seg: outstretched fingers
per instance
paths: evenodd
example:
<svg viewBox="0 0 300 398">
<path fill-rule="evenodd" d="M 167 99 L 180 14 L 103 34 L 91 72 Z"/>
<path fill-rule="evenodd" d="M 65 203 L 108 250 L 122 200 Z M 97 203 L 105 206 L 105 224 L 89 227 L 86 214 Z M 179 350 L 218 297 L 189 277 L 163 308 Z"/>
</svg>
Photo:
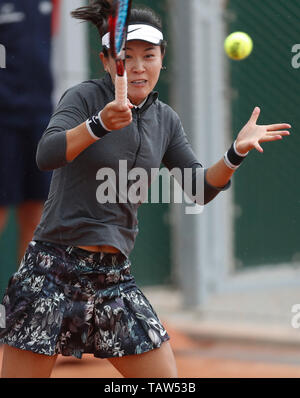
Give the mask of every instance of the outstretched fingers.
<svg viewBox="0 0 300 398">
<path fill-rule="evenodd" d="M 254 143 L 254 147 L 258 152 L 263 153 L 264 152 L 263 149 L 260 145 L 258 141 Z"/>
<path fill-rule="evenodd" d="M 261 139 L 260 142 L 270 142 L 280 140 L 282 140 L 282 136 L 280 135 L 273 135 L 271 136 L 266 136 Z"/>
<path fill-rule="evenodd" d="M 283 123 L 281 124 L 274 124 L 265 126 L 268 132 L 269 131 L 274 131 L 278 130 L 287 129 L 291 128 L 291 125 L 289 124 Z"/>
<path fill-rule="evenodd" d="M 290 132 L 286 130 L 282 131 L 278 130 L 280 131 L 267 131 L 265 135 L 257 142 L 256 142 L 254 146 L 259 152 L 263 153 L 263 150 L 259 143 L 269 142 L 281 140 L 283 139 L 283 136 L 289 136 L 290 134 Z"/>
<path fill-rule="evenodd" d="M 261 111 L 259 107 L 255 107 L 252 114 L 250 119 L 249 122 L 252 123 L 256 124 L 257 121 Z"/>
<path fill-rule="evenodd" d="M 266 135 L 271 136 L 277 135 L 284 136 L 289 136 L 290 134 L 290 132 L 286 130 L 281 131 L 281 130 L 277 131 L 267 131 Z"/>
</svg>

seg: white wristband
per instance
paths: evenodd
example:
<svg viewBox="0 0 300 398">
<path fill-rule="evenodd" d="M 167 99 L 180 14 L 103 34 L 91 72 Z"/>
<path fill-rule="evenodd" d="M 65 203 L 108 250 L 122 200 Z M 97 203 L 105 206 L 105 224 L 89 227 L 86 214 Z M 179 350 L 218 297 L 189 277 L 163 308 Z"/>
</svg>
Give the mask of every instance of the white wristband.
<svg viewBox="0 0 300 398">
<path fill-rule="evenodd" d="M 107 128 L 102 119 L 101 116 L 102 111 L 100 111 L 98 115 L 99 120 L 103 128 L 108 131 L 112 131 L 111 130 Z"/>
<path fill-rule="evenodd" d="M 228 167 L 233 170 L 236 170 L 241 166 L 237 165 L 233 165 L 229 160 L 227 155 L 227 151 L 224 156 L 224 161 L 227 167 Z"/>
<path fill-rule="evenodd" d="M 235 139 L 233 146 L 234 146 L 234 150 L 237 155 L 241 157 L 245 157 L 249 154 L 249 150 L 247 153 L 243 154 L 239 153 L 236 148 L 236 141 Z"/>
<path fill-rule="evenodd" d="M 94 140 L 99 140 L 100 138 L 95 135 L 92 130 L 90 126 L 89 120 L 86 121 L 86 126 L 89 133 Z"/>
<path fill-rule="evenodd" d="M 102 138 L 106 135 L 110 133 L 112 131 L 107 129 L 101 118 L 101 110 L 97 115 L 90 117 L 86 122 L 86 126 L 89 133 L 93 139 L 97 141 L 98 140 Z"/>
</svg>

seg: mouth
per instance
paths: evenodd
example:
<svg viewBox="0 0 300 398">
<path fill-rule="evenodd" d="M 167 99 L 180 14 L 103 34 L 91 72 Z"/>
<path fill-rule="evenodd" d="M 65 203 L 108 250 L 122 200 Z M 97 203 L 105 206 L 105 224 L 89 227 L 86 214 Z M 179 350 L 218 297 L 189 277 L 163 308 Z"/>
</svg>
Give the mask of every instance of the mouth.
<svg viewBox="0 0 300 398">
<path fill-rule="evenodd" d="M 147 80 L 141 79 L 132 81 L 131 80 L 131 84 L 136 87 L 142 87 L 146 85 L 147 84 Z"/>
</svg>

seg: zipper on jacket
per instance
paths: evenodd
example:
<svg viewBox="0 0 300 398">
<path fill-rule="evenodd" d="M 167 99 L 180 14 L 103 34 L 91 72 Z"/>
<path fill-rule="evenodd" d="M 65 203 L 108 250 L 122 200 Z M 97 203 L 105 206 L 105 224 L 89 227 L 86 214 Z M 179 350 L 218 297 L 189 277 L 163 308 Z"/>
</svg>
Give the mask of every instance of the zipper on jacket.
<svg viewBox="0 0 300 398">
<path fill-rule="evenodd" d="M 137 126 L 139 138 L 139 143 L 137 151 L 135 155 L 135 159 L 132 169 L 135 167 L 137 160 L 138 155 L 141 147 L 141 138 L 140 125 L 141 115 L 139 110 L 136 111 L 137 117 Z"/>
</svg>

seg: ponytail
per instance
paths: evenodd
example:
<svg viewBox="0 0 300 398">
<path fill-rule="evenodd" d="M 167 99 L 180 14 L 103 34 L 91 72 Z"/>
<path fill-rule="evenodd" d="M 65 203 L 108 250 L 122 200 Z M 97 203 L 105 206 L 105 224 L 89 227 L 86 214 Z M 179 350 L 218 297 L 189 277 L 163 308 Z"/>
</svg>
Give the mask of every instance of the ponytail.
<svg viewBox="0 0 300 398">
<path fill-rule="evenodd" d="M 90 0 L 89 5 L 81 7 L 71 12 L 71 16 L 74 18 L 79 19 L 90 22 L 95 25 L 101 37 L 108 32 L 108 20 L 109 16 L 113 11 L 113 0 Z M 144 23 L 153 26 L 162 31 L 162 22 L 159 16 L 157 16 L 153 10 L 144 6 L 143 8 L 135 8 L 131 10 L 131 14 L 130 16 L 129 23 Z M 161 43 L 161 49 L 163 56 L 165 53 L 167 44 L 166 40 Z M 106 48 L 103 48 L 103 52 L 106 57 L 108 56 L 108 52 Z"/>
<path fill-rule="evenodd" d="M 101 37 L 108 31 L 108 18 L 111 13 L 113 9 L 111 0 L 94 0 L 90 1 L 90 5 L 81 7 L 71 12 L 71 16 L 74 18 L 79 19 L 90 22 L 96 26 Z"/>
</svg>

